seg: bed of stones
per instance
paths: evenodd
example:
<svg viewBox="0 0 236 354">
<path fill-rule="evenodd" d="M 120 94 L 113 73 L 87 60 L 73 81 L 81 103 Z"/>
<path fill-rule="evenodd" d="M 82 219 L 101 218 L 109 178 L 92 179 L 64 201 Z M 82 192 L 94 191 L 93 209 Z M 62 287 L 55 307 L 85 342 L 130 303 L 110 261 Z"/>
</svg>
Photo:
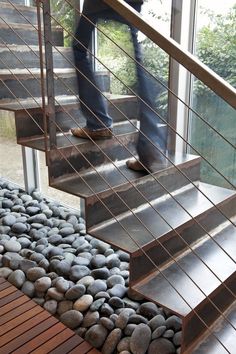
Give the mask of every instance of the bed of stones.
<svg viewBox="0 0 236 354">
<path fill-rule="evenodd" d="M 77 212 L 59 204 L 46 199 L 37 190 L 30 195 L 18 187 L 0 178 L 0 275 L 10 282 L 86 340 L 105 354 L 117 353 L 126 354 L 168 354 L 180 352 L 181 336 L 181 320 L 176 316 L 133 293 L 128 289 L 129 279 L 129 255 L 122 251 L 113 249 L 109 245 L 86 234 L 84 221 Z"/>
</svg>

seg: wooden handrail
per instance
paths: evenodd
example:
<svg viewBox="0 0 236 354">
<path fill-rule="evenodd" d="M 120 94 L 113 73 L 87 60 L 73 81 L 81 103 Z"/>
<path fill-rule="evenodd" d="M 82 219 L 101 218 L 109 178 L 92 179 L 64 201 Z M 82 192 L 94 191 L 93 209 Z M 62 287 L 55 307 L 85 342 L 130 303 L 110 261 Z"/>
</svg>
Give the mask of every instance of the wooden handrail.
<svg viewBox="0 0 236 354">
<path fill-rule="evenodd" d="M 162 49 L 190 72 L 230 105 L 234 108 L 236 108 L 236 89 L 228 83 L 212 70 L 210 69 L 192 54 L 185 50 L 175 41 L 173 39 L 162 34 L 145 21 L 145 19 L 123 0 L 102 0 L 111 7 L 125 19 L 143 33 Z"/>
</svg>

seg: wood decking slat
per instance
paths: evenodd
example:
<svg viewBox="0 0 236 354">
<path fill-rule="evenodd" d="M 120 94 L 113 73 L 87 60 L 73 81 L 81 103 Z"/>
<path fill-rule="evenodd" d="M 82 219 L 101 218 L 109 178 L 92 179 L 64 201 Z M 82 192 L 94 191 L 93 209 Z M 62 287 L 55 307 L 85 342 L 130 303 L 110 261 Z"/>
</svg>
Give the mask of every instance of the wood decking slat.
<svg viewBox="0 0 236 354">
<path fill-rule="evenodd" d="M 11 284 L 7 282 L 4 282 L 0 284 L 0 292 L 5 289 L 11 286 Z"/>
<path fill-rule="evenodd" d="M 92 347 L 88 342 L 84 342 L 82 343 L 76 348 L 69 352 L 68 354 L 73 354 L 84 353 L 88 353 L 89 350 L 93 348 Z"/>
<path fill-rule="evenodd" d="M 3 315 L 1 314 L 0 321 L 0 325 L 2 325 L 7 322 L 25 312 L 38 305 L 32 301 L 28 301 L 19 306 L 14 308 Z M 0 312 L 2 313 L 2 311 Z"/>
<path fill-rule="evenodd" d="M 69 353 L 78 354 L 101 354 L 89 344 L 45 310 L 31 300 L 20 291 L 4 279 L 0 277 L 0 354 L 8 354 L 12 353 L 17 354 L 45 354 L 50 352 L 52 354 L 65 354 Z"/>
<path fill-rule="evenodd" d="M 2 299 L 7 296 L 15 292 L 15 288 L 12 286 L 10 286 L 6 288 L 5 289 L 0 291 L 0 299 Z"/>
<path fill-rule="evenodd" d="M 28 299 L 26 296 L 22 296 L 20 297 L 15 299 L 1 307 L 1 316 L 7 313 L 13 309 L 14 309 L 23 304 L 29 301 L 29 297 Z"/>
<path fill-rule="evenodd" d="M 44 310 L 40 308 L 39 309 L 36 305 L 34 308 L 22 313 L 22 314 L 16 317 L 11 319 L 10 321 L 6 322 L 2 328 L 0 328 L 0 337 L 4 335 L 6 333 L 13 330 L 16 327 L 35 316 L 36 316 L 41 312 Z"/>
<path fill-rule="evenodd" d="M 45 343 L 37 349 L 36 350 L 31 352 L 31 354 L 46 354 L 53 350 L 62 343 L 64 342 L 74 335 L 74 334 L 70 329 L 66 328 L 61 332 Z"/>
<path fill-rule="evenodd" d="M 16 290 L 15 292 L 1 299 L 0 300 L 0 307 L 1 307 L 20 297 L 24 296 L 23 295 L 19 290 Z"/>
<path fill-rule="evenodd" d="M 57 334 L 61 332 L 65 329 L 65 326 L 61 323 L 59 322 L 54 325 L 26 343 L 19 348 L 20 349 L 15 350 L 14 354 L 27 354 L 38 348 L 39 346 L 43 344 L 49 340 Z"/>
<path fill-rule="evenodd" d="M 68 353 L 68 352 L 76 347 L 83 342 L 83 339 L 78 336 L 79 335 L 74 334 L 71 338 L 59 346 L 57 348 L 50 352 L 50 354 L 63 354 Z"/>
<path fill-rule="evenodd" d="M 15 350 L 19 348 L 23 345 L 25 344 L 32 339 L 33 339 L 39 335 L 39 334 L 43 333 L 54 325 L 57 321 L 54 317 L 50 316 L 43 321 L 37 325 L 32 327 L 31 330 L 27 331 L 19 336 L 15 338 L 15 339 L 8 343 L 2 348 L 0 348 L 0 354 L 1 354 L 1 349 L 4 349 L 3 353 L 10 353 L 14 352 L 15 354 Z M 36 348 L 32 347 L 30 351 L 30 352 Z"/>
</svg>

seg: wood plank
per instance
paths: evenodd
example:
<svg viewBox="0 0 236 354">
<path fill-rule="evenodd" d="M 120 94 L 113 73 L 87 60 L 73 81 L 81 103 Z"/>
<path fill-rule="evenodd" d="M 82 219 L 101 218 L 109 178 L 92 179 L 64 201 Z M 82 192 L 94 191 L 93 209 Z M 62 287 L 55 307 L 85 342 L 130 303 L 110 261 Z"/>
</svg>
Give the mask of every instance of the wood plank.
<svg viewBox="0 0 236 354">
<path fill-rule="evenodd" d="M 45 343 L 37 349 L 31 352 L 31 354 L 46 354 L 53 350 L 59 345 L 67 340 L 75 334 L 71 330 L 67 328 L 61 332 Z"/>
<path fill-rule="evenodd" d="M 1 277 L 0 278 L 0 284 L 3 284 L 1 283 L 7 282 L 5 278 Z"/>
<path fill-rule="evenodd" d="M 0 322 L 0 326 L 7 322 L 23 313 L 36 306 L 38 305 L 32 301 L 28 301 L 19 306 L 14 308 L 10 311 L 9 311 L 4 315 L 2 315 L 2 310 L 1 313 Z"/>
<path fill-rule="evenodd" d="M 72 337 L 62 344 L 58 346 L 52 351 L 51 350 L 50 354 L 63 354 L 68 353 L 68 352 L 76 347 L 77 348 L 79 344 L 81 344 L 83 341 L 83 339 L 77 335 L 75 333 Z"/>
<path fill-rule="evenodd" d="M 21 342 L 21 347 L 14 351 L 14 354 L 27 354 L 34 350 L 52 338 L 57 334 L 61 332 L 65 329 L 65 326 L 60 322 L 59 322 L 54 325 L 40 334 L 23 345 Z"/>
<path fill-rule="evenodd" d="M 88 351 L 92 349 L 92 347 L 89 343 L 84 341 L 83 343 L 82 343 L 77 347 L 68 353 L 69 354 L 83 354 L 88 353 Z"/>
<path fill-rule="evenodd" d="M 50 317 L 50 314 L 45 311 L 43 311 L 34 318 L 27 321 L 23 323 L 11 331 L 12 332 L 7 333 L 0 338 L 0 343 L 1 347 L 14 339 L 22 334 L 26 332 L 35 326 L 49 317 Z"/>
<path fill-rule="evenodd" d="M 11 302 L 8 303 L 1 307 L 1 316 L 7 313 L 13 309 L 14 309 L 23 304 L 30 301 L 26 296 L 22 295 L 22 296 L 16 299 Z"/>
<path fill-rule="evenodd" d="M 23 293 L 18 290 L 16 292 L 11 294 L 7 296 L 2 299 L 0 299 L 0 307 L 4 306 L 5 305 L 16 299 L 21 297 L 24 296 Z"/>
<path fill-rule="evenodd" d="M 0 299 L 2 299 L 8 295 L 9 295 L 15 292 L 16 290 L 16 288 L 12 286 L 11 286 L 9 287 L 8 287 L 5 289 L 1 291 L 0 292 Z"/>
<path fill-rule="evenodd" d="M 38 306 L 35 306 L 35 307 L 27 311 L 22 313 L 18 316 L 5 323 L 3 327 L 2 325 L 0 328 L 0 336 L 2 336 L 6 333 L 13 330 L 14 328 L 35 316 L 36 316 L 41 312 L 44 310 Z"/>
<path fill-rule="evenodd" d="M 100 352 L 96 349 L 95 348 L 91 349 L 88 353 L 89 354 L 100 354 Z"/>
<path fill-rule="evenodd" d="M 7 282 L 4 282 L 0 284 L 0 292 L 5 289 L 10 287 L 11 285 L 11 284 Z"/>
<path fill-rule="evenodd" d="M 1 348 L 0 349 L 0 354 L 12 353 L 13 351 L 15 354 L 15 350 L 19 348 L 24 344 L 31 340 L 32 339 L 36 338 L 39 334 L 44 333 L 50 328 L 58 322 L 55 318 L 48 314 L 50 316 L 42 321 L 42 322 L 35 326 L 33 324 L 31 329 L 24 332 L 20 335 L 21 336 L 16 337 Z M 48 313 L 44 310 L 42 314 L 46 314 Z M 31 347 L 30 352 L 35 349 Z"/>
</svg>

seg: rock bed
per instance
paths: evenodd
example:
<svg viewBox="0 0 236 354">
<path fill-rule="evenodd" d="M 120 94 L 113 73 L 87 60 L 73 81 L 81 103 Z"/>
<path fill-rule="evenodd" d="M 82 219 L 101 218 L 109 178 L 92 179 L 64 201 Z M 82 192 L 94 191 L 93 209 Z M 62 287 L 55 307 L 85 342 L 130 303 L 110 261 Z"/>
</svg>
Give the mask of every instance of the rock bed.
<svg viewBox="0 0 236 354">
<path fill-rule="evenodd" d="M 181 320 L 153 303 L 149 302 L 128 290 L 129 278 L 129 255 L 122 251 L 113 249 L 109 245 L 86 234 L 84 221 L 79 214 L 55 202 L 48 201 L 38 192 L 33 192 L 31 196 L 10 183 L 0 179 L 0 275 L 10 282 L 86 340 L 105 354 L 117 353 L 126 354 L 168 354 L 180 352 L 181 336 Z"/>
</svg>

